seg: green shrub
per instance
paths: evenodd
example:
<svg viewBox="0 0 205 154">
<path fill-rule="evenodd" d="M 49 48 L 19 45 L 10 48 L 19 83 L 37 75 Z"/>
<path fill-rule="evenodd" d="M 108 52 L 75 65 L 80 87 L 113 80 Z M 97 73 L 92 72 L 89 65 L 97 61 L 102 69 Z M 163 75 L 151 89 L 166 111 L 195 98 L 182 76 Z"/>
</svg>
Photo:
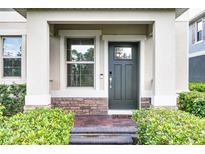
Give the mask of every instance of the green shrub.
<svg viewBox="0 0 205 154">
<path fill-rule="evenodd" d="M 24 84 L 14 84 L 10 85 L 0 85 L 0 102 L 4 107 L 5 105 L 5 109 L 3 113 L 3 114 L 7 116 L 11 116 L 23 111 L 24 104 L 25 100 L 26 90 L 26 85 Z"/>
<path fill-rule="evenodd" d="M 205 117 L 205 93 L 199 92 L 193 91 L 195 92 L 188 92 L 180 93 L 178 99 L 178 107 L 179 109 L 193 114 L 198 116 Z"/>
<path fill-rule="evenodd" d="M 205 92 L 205 82 L 190 82 L 189 85 L 189 90 L 192 91 Z"/>
<path fill-rule="evenodd" d="M 56 109 L 37 109 L 33 110 L 23 113 L 19 113 L 9 118 L 3 122 L 4 123 L 0 125 L 0 144 L 12 145 L 15 144 L 22 145 L 40 144 L 40 145 L 44 144 L 48 144 L 48 145 L 52 144 L 59 145 L 63 144 L 67 144 L 69 143 L 69 139 L 70 131 L 73 126 L 73 115 L 71 112 L 67 112 L 61 109 L 54 108 Z"/>
<path fill-rule="evenodd" d="M 186 145 L 191 144 L 205 144 L 205 119 L 202 119 L 186 112 L 174 109 L 151 109 L 149 110 L 139 110 L 133 113 L 133 117 L 131 118 L 137 122 L 138 128 L 137 136 L 139 144 L 164 145 L 169 145 L 182 144 Z"/>
</svg>

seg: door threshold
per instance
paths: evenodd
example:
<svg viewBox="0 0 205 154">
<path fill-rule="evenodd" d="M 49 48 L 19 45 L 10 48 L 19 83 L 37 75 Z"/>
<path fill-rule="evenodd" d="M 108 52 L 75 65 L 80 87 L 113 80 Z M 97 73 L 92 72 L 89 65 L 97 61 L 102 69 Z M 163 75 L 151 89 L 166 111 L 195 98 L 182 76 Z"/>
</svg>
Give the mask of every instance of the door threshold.
<svg viewBox="0 0 205 154">
<path fill-rule="evenodd" d="M 108 110 L 108 115 L 132 115 L 132 114 L 134 110 Z"/>
</svg>

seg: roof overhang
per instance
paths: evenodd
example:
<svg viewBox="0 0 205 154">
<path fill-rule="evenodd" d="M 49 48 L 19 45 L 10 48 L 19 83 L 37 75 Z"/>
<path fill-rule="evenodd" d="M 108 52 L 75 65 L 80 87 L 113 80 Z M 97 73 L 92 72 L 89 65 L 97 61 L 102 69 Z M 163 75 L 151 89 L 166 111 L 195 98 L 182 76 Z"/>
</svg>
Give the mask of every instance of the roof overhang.
<svg viewBox="0 0 205 154">
<path fill-rule="evenodd" d="M 24 17 L 26 18 L 27 12 L 27 10 L 63 10 L 61 9 L 67 10 L 65 9 L 70 10 L 141 10 L 139 9 L 144 10 L 172 10 L 174 9 L 175 11 L 175 18 L 179 17 L 182 14 L 186 11 L 188 10 L 188 8 L 14 8 L 14 10 L 15 10 Z"/>
<path fill-rule="evenodd" d="M 198 14 L 191 19 L 190 18 L 189 24 L 191 24 L 205 16 L 205 11 L 202 11 L 202 12 Z"/>
</svg>

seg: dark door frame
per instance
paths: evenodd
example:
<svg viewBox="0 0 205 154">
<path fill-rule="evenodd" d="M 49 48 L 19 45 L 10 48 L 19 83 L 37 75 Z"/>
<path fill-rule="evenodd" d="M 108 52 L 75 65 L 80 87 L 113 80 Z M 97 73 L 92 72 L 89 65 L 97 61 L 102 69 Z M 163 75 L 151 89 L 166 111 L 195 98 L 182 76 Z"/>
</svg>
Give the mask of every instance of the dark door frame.
<svg viewBox="0 0 205 154">
<path fill-rule="evenodd" d="M 113 43 L 117 43 L 115 44 L 120 43 L 118 44 L 122 43 L 127 44 L 125 43 L 132 44 L 136 43 L 136 52 L 138 52 L 137 56 L 136 57 L 138 61 L 136 62 L 139 64 L 136 64 L 137 70 L 138 70 L 137 75 L 136 85 L 138 90 L 137 91 L 138 94 L 137 95 L 138 102 L 137 105 L 137 109 L 140 109 L 141 105 L 141 86 L 144 84 L 141 84 L 141 64 L 142 60 L 141 53 L 141 44 L 142 40 L 136 41 L 109 41 L 108 39 L 107 44 L 108 60 L 108 67 L 107 71 L 108 79 L 108 83 L 107 81 L 108 85 L 107 87 L 108 89 L 108 110 L 114 110 L 109 108 L 110 99 L 109 98 L 110 94 L 109 81 L 109 71 L 110 65 L 109 67 L 110 59 L 109 54 L 110 50 L 109 46 L 111 46 L 108 44 Z M 121 109 L 124 110 L 130 110 L 128 109 Z"/>
</svg>

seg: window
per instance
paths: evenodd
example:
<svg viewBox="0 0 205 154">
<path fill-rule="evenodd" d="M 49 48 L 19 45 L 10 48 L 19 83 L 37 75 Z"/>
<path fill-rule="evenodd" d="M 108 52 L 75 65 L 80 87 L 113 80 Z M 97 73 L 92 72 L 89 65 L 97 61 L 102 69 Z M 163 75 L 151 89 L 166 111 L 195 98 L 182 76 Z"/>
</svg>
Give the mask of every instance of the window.
<svg viewBox="0 0 205 154">
<path fill-rule="evenodd" d="M 197 22 L 197 34 L 196 38 L 197 42 L 202 40 L 202 20 L 201 20 Z"/>
<path fill-rule="evenodd" d="M 115 59 L 132 59 L 132 48 L 128 47 L 115 47 Z"/>
<path fill-rule="evenodd" d="M 67 85 L 69 87 L 93 87 L 94 85 L 94 49 L 95 51 L 94 39 L 92 38 L 71 38 L 67 39 Z"/>
<path fill-rule="evenodd" d="M 2 38 L 3 48 L 3 55 L 2 53 L 3 61 L 3 77 L 21 77 L 21 66 L 22 48 L 22 39 L 23 38 L 15 36 L 17 37 L 4 37 Z"/>
</svg>

